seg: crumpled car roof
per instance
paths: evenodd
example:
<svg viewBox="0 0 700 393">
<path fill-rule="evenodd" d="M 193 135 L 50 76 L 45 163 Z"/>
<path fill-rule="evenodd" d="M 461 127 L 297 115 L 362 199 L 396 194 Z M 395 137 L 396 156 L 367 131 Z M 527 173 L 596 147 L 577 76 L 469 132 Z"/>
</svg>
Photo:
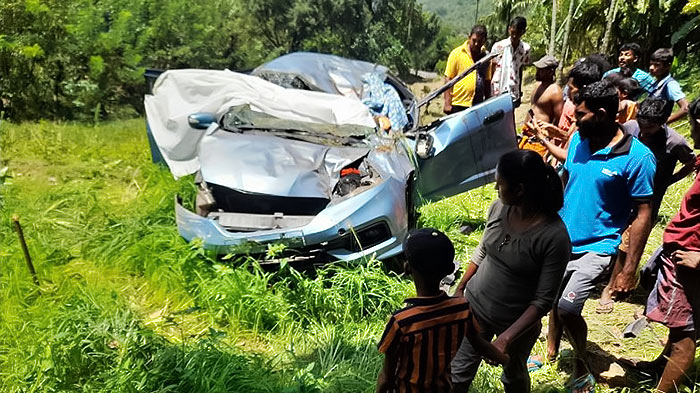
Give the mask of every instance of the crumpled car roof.
<svg viewBox="0 0 700 393">
<path fill-rule="evenodd" d="M 388 67 L 359 60 L 348 59 L 333 55 L 307 52 L 294 52 L 277 58 L 261 65 L 254 69 L 252 74 L 287 87 L 301 88 L 293 78 L 299 78 L 309 89 L 352 97 L 358 99 L 362 98 L 363 82 L 363 76 L 368 73 L 378 74 L 381 80 L 385 79 L 388 72 Z"/>
<path fill-rule="evenodd" d="M 336 94 L 285 88 L 256 77 L 230 71 L 186 69 L 167 71 L 160 76 L 153 87 L 153 94 L 145 96 L 145 105 L 149 126 L 160 151 L 174 176 L 178 177 L 194 173 L 200 169 L 198 145 L 205 132 L 189 126 L 187 118 L 191 114 L 201 112 L 215 113 L 218 119 L 233 106 L 249 105 L 251 110 L 267 114 L 279 119 L 313 123 L 341 125 L 352 125 L 368 128 L 368 133 L 374 129 L 375 123 L 367 107 L 355 98 L 349 98 Z"/>
</svg>

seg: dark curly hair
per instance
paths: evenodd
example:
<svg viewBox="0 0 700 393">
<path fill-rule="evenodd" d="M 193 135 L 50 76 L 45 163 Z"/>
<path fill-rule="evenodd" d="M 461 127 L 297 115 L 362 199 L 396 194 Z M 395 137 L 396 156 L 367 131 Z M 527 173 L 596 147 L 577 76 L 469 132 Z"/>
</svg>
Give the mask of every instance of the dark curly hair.
<svg viewBox="0 0 700 393">
<path fill-rule="evenodd" d="M 596 111 L 599 109 L 603 109 L 609 114 L 608 119 L 614 122 L 619 106 L 619 98 L 617 90 L 614 85 L 605 80 L 602 80 L 589 85 L 580 90 L 575 98 L 575 102 L 579 104 L 583 102 L 588 109 L 592 111 Z"/>
</svg>

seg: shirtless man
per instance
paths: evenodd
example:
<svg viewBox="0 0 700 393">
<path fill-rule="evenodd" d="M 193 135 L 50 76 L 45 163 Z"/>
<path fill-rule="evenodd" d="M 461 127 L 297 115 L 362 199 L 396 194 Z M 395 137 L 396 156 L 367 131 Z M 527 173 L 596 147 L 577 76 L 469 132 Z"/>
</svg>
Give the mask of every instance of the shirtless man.
<svg viewBox="0 0 700 393">
<path fill-rule="evenodd" d="M 525 124 L 522 129 L 523 133 L 526 137 L 530 137 L 535 135 L 535 131 L 532 127 L 534 120 L 548 124 L 558 124 L 564 104 L 563 95 L 562 91 L 554 81 L 555 73 L 558 66 L 558 61 L 552 56 L 546 55 L 533 64 L 536 68 L 536 74 L 535 78 L 539 82 L 533 92 L 531 99 L 531 108 L 527 115 Z M 524 138 L 519 141 L 519 148 L 533 150 L 542 156 L 545 160 L 549 160 L 549 154 L 547 148 L 541 144 L 536 142 L 532 142 L 529 138 Z M 554 133 L 547 136 L 554 137 L 560 137 L 561 135 Z"/>
<path fill-rule="evenodd" d="M 561 115 L 564 102 L 561 88 L 554 82 L 556 70 L 559 64 L 556 58 L 550 55 L 546 55 L 534 63 L 536 70 L 535 80 L 539 82 L 534 91 L 531 100 L 531 107 L 533 111 L 535 119 L 554 124 L 558 124 Z M 527 122 L 532 120 L 528 113 Z"/>
</svg>

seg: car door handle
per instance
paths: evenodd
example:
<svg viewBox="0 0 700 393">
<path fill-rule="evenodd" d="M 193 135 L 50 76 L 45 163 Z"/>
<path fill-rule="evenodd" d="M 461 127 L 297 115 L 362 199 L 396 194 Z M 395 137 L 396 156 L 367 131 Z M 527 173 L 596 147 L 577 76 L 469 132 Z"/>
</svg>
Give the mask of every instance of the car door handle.
<svg viewBox="0 0 700 393">
<path fill-rule="evenodd" d="M 504 119 L 503 118 L 505 114 L 504 110 L 501 109 L 485 117 L 483 121 L 483 125 L 487 125 L 498 121 L 502 119 Z"/>
</svg>

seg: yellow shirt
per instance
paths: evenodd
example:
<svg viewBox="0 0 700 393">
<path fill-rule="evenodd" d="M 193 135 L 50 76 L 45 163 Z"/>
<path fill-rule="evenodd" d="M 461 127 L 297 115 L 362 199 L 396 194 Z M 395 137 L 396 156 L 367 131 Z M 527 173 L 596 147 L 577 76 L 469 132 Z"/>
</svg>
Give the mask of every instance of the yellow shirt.
<svg viewBox="0 0 700 393">
<path fill-rule="evenodd" d="M 474 64 L 467 41 L 464 44 L 452 50 L 448 58 L 444 75 L 449 79 L 456 77 Z M 476 88 L 477 75 L 478 69 L 465 77 L 453 86 L 452 91 L 452 105 L 457 105 L 467 107 L 472 106 Z M 484 71 L 486 79 L 491 79 L 491 74 L 490 67 L 486 66 Z M 483 81 L 485 87 L 487 81 Z"/>
</svg>

